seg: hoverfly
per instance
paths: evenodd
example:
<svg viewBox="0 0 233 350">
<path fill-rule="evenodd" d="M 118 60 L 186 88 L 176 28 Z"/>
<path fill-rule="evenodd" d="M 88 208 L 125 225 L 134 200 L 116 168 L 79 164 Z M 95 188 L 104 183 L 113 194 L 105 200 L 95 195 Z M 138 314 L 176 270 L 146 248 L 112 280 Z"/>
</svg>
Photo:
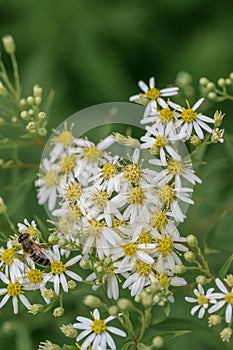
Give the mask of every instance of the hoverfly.
<svg viewBox="0 0 233 350">
<path fill-rule="evenodd" d="M 24 253 L 33 261 L 37 264 L 43 266 L 49 266 L 51 263 L 49 257 L 39 243 L 35 242 L 34 240 L 30 238 L 30 234 L 25 233 L 21 233 L 18 238 L 18 241 L 21 245 Z"/>
</svg>

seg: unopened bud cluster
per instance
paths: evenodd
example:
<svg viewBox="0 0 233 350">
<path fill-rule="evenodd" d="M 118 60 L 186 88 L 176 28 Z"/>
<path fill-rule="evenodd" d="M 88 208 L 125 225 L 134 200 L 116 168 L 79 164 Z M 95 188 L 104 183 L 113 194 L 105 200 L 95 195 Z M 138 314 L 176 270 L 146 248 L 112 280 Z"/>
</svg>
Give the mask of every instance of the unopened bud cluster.
<svg viewBox="0 0 233 350">
<path fill-rule="evenodd" d="M 22 119 L 27 122 L 26 129 L 30 134 L 34 134 L 38 135 L 42 137 L 46 136 L 47 132 L 46 126 L 47 124 L 47 120 L 46 113 L 40 110 L 40 105 L 42 102 L 42 93 L 43 91 L 41 87 L 37 84 L 33 86 L 33 95 L 31 95 L 26 98 L 22 98 L 20 101 L 21 114 L 20 114 Z"/>
<path fill-rule="evenodd" d="M 233 78 L 233 72 L 231 72 L 228 77 L 224 78 L 225 77 L 221 77 L 217 80 L 217 84 L 211 81 L 207 78 L 205 77 L 201 77 L 199 81 L 199 83 L 201 87 L 207 95 L 210 100 L 217 102 L 223 101 L 232 98 Z M 231 92 L 229 92 L 229 89 L 231 89 Z"/>
</svg>

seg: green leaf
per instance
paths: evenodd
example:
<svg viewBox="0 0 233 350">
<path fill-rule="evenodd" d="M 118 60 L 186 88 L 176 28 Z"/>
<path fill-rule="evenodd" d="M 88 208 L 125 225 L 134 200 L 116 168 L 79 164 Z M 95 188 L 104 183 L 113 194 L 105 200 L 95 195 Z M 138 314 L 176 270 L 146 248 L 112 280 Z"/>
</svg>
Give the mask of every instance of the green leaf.
<svg viewBox="0 0 233 350">
<path fill-rule="evenodd" d="M 125 323 L 125 328 L 132 334 L 134 334 L 134 328 L 131 321 L 129 317 L 129 314 L 125 312 L 122 314 L 124 325 Z"/>
<path fill-rule="evenodd" d="M 135 344 L 133 343 L 135 342 L 132 341 L 128 342 L 125 344 L 124 345 L 121 349 L 124 350 L 126 350 L 130 347 L 128 346 Z"/>
<path fill-rule="evenodd" d="M 228 271 L 233 260 L 233 254 L 231 254 L 229 258 L 226 261 L 221 268 L 218 273 L 218 277 L 221 279 L 223 279 L 226 275 L 227 271 Z"/>
<path fill-rule="evenodd" d="M 33 349 L 32 339 L 30 334 L 26 326 L 25 326 L 21 323 L 17 323 L 16 330 L 16 350 L 29 350 Z"/>
</svg>

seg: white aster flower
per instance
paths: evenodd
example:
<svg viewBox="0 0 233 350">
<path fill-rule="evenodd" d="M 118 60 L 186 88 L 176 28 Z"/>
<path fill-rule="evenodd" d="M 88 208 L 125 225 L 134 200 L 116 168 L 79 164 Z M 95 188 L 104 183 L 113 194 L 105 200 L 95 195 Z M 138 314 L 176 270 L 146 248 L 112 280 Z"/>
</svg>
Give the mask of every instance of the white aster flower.
<svg viewBox="0 0 233 350">
<path fill-rule="evenodd" d="M 81 255 L 78 255 L 72 258 L 65 263 L 64 264 L 61 260 L 61 256 L 57 245 L 56 244 L 53 248 L 54 255 L 53 256 L 53 260 L 51 263 L 51 272 L 47 273 L 44 279 L 43 280 L 44 285 L 48 282 L 53 282 L 54 284 L 54 290 L 57 295 L 59 295 L 60 289 L 60 283 L 65 293 L 66 292 L 68 292 L 68 286 L 67 282 L 66 277 L 67 276 L 75 280 L 80 282 L 82 279 L 79 275 L 68 269 L 71 266 L 77 263 L 82 257 Z"/>
<path fill-rule="evenodd" d="M 155 232 L 154 235 L 156 243 L 155 244 L 155 255 L 157 258 L 157 262 L 158 268 L 163 269 L 169 269 L 173 271 L 176 264 L 182 264 L 182 262 L 179 256 L 180 252 L 184 252 L 188 251 L 188 248 L 183 245 L 182 243 L 186 241 L 185 237 L 178 236 L 176 233 L 175 235 L 166 233 Z"/>
<path fill-rule="evenodd" d="M 116 350 L 116 346 L 112 336 L 108 333 L 112 333 L 122 337 L 126 337 L 126 333 L 119 329 L 118 328 L 107 325 L 109 321 L 110 322 L 117 317 L 110 316 L 105 319 L 104 320 L 100 319 L 100 315 L 98 309 L 95 309 L 92 314 L 93 320 L 81 316 L 77 317 L 78 324 L 74 322 L 73 327 L 77 329 L 81 329 L 82 331 L 75 340 L 78 342 L 84 338 L 87 337 L 81 346 L 81 350 L 86 350 L 90 348 L 93 350 L 106 350 L 108 347 L 112 350 Z"/>
<path fill-rule="evenodd" d="M 0 268 L 5 268 L 5 275 L 9 278 L 13 280 L 18 278 L 23 275 L 24 266 L 23 262 L 19 260 L 17 256 L 17 252 L 14 247 L 11 240 L 10 239 L 7 243 L 7 248 L 1 247 L 0 250 Z"/>
<path fill-rule="evenodd" d="M 21 301 L 27 309 L 29 309 L 31 305 L 27 298 L 24 295 L 24 291 L 25 289 L 15 277 L 13 279 L 9 279 L 6 275 L 1 272 L 0 273 L 0 278 L 4 284 L 8 285 L 4 288 L 0 288 L 0 295 L 4 295 L 0 303 L 0 308 L 1 308 L 6 304 L 8 300 L 12 297 L 13 312 L 16 314 L 18 313 L 18 302 Z"/>
<path fill-rule="evenodd" d="M 142 117 L 146 117 L 151 114 L 151 111 L 155 108 L 157 108 L 157 101 L 159 105 L 161 105 L 161 101 L 163 101 L 163 97 L 167 97 L 177 95 L 178 93 L 179 88 L 177 87 L 172 87 L 168 88 L 158 89 L 155 86 L 155 79 L 156 78 L 152 77 L 149 80 L 149 86 L 144 82 L 143 81 L 139 81 L 138 85 L 143 92 L 132 96 L 128 99 L 132 102 L 136 102 L 141 103 L 143 99 L 143 104 L 147 104 L 146 109 L 145 107 L 144 116 Z"/>
<path fill-rule="evenodd" d="M 188 108 L 185 108 L 175 103 L 169 101 L 169 105 L 177 111 L 182 113 L 180 115 L 181 119 L 180 122 L 181 127 L 180 132 L 188 134 L 187 135 L 187 140 L 189 139 L 192 133 L 193 129 L 193 128 L 200 139 L 204 139 L 204 134 L 202 129 L 206 130 L 207 132 L 212 133 L 212 129 L 205 123 L 215 123 L 214 119 L 206 116 L 201 113 L 197 113 L 196 111 L 200 106 L 204 100 L 204 98 L 201 98 L 191 107 L 188 101 L 186 101 L 187 105 Z"/>
<path fill-rule="evenodd" d="M 175 134 L 171 124 L 161 125 L 149 127 L 149 126 L 146 127 L 147 133 L 141 137 L 142 144 L 141 145 L 141 149 L 149 149 L 151 154 L 155 154 L 155 155 L 159 154 L 161 163 L 166 164 L 166 155 L 165 150 L 169 156 L 176 160 L 180 161 L 181 157 L 178 153 L 175 148 L 175 143 L 182 140 L 186 137 L 186 133 L 182 132 Z"/>
<path fill-rule="evenodd" d="M 193 315 L 199 310 L 198 314 L 198 318 L 203 318 L 204 315 L 209 305 L 209 303 L 214 304 L 216 303 L 216 301 L 213 296 L 215 295 L 213 294 L 214 288 L 210 288 L 205 292 L 202 286 L 203 285 L 198 284 L 198 287 L 193 291 L 197 298 L 188 297 L 184 297 L 187 302 L 193 303 L 197 303 L 191 310 L 191 315 Z"/>
<path fill-rule="evenodd" d="M 86 254 L 90 252 L 95 248 L 98 256 L 102 260 L 106 256 L 110 256 L 110 248 L 118 243 L 121 239 L 120 235 L 113 229 L 109 227 L 103 222 L 99 221 L 96 219 L 90 219 L 84 218 L 83 221 L 84 222 L 83 227 L 84 237 L 84 241 L 82 249 L 82 254 Z"/>
<path fill-rule="evenodd" d="M 131 263 L 127 266 L 125 266 L 125 272 L 122 271 L 121 274 L 126 277 L 126 281 L 122 284 L 122 289 L 129 288 L 131 292 L 131 296 L 140 295 L 144 287 L 156 282 L 155 272 L 156 268 L 154 264 L 148 264 L 141 260 L 136 260 L 132 263 Z"/>
<path fill-rule="evenodd" d="M 56 206 L 57 194 L 61 194 L 63 192 L 61 184 L 62 177 L 61 176 L 61 166 L 58 164 L 54 164 L 50 162 L 47 158 L 44 158 L 42 162 L 41 169 L 41 173 L 40 171 L 39 177 L 35 182 L 35 186 L 38 187 L 38 191 L 37 195 L 38 199 L 38 203 L 41 205 L 46 203 L 48 200 L 48 208 L 49 210 L 53 210 Z"/>
<path fill-rule="evenodd" d="M 223 307 L 225 305 L 226 305 L 225 316 L 226 323 L 228 323 L 229 324 L 232 320 L 233 297 L 233 288 L 229 291 L 223 283 L 218 277 L 215 281 L 215 282 L 221 293 L 213 293 L 213 296 L 211 296 L 215 299 L 221 299 L 207 311 L 210 313 L 213 313 L 217 311 Z"/>
<path fill-rule="evenodd" d="M 60 131 L 55 131 L 56 136 L 54 136 L 51 140 L 51 144 L 54 145 L 54 146 L 51 152 L 50 153 L 50 161 L 53 163 L 56 159 L 60 157 L 60 156 L 68 147 L 72 146 L 74 140 L 74 136 L 71 131 L 73 126 L 71 125 L 70 129 L 68 129 L 67 124 L 65 121 L 64 126 L 64 130 Z"/>
<path fill-rule="evenodd" d="M 31 221 L 31 225 L 29 222 L 25 217 L 23 225 L 22 223 L 18 223 L 17 226 L 18 226 L 18 230 L 21 234 L 22 233 L 28 234 L 33 237 L 34 236 L 38 236 L 39 232 L 39 229 L 38 231 L 37 226 L 34 220 Z"/>
</svg>

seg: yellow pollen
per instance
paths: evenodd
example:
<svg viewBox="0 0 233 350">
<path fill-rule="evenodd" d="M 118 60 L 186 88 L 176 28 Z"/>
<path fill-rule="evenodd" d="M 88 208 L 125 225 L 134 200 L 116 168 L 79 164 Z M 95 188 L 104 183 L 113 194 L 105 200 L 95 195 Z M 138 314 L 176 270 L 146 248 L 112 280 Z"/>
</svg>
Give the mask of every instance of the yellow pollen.
<svg viewBox="0 0 233 350">
<path fill-rule="evenodd" d="M 186 109 L 184 109 L 181 114 L 182 119 L 186 122 L 191 122 L 197 118 L 197 113 L 196 113 L 190 108 Z"/>
<path fill-rule="evenodd" d="M 159 188 L 158 192 L 158 196 L 160 201 L 167 206 L 173 201 L 175 194 L 175 192 L 173 188 L 169 185 L 165 185 L 165 186 Z"/>
<path fill-rule="evenodd" d="M 91 324 L 91 328 L 95 334 L 100 334 L 106 331 L 106 325 L 104 321 L 99 319 L 95 320 L 94 319 L 92 326 Z"/>
<path fill-rule="evenodd" d="M 115 176 L 117 173 L 117 169 L 116 165 L 109 163 L 110 164 L 105 164 L 102 169 L 104 178 L 107 179 L 108 179 Z"/>
<path fill-rule="evenodd" d="M 149 273 L 151 272 L 153 268 L 152 264 L 148 264 L 142 261 L 137 260 L 139 261 L 136 262 L 136 269 L 135 269 L 140 275 L 144 277 L 148 277 Z"/>
<path fill-rule="evenodd" d="M 135 186 L 137 187 L 132 188 L 129 195 L 130 196 L 129 200 L 131 204 L 142 204 L 145 199 L 145 196 L 143 191 L 140 186 Z"/>
<path fill-rule="evenodd" d="M 151 241 L 151 237 L 147 231 L 142 231 L 138 238 L 136 242 L 136 244 L 147 244 L 151 243 L 152 239 Z"/>
<path fill-rule="evenodd" d="M 163 236 L 162 238 L 158 238 L 157 240 L 158 246 L 158 248 L 162 254 L 163 255 L 170 254 L 172 252 L 173 248 L 173 242 L 171 238 L 169 237 Z"/>
<path fill-rule="evenodd" d="M 166 288 L 169 284 L 170 281 L 169 280 L 168 276 L 165 274 L 157 274 L 156 277 L 161 286 L 161 287 Z"/>
<path fill-rule="evenodd" d="M 141 167 L 137 164 L 129 164 L 125 166 L 124 172 L 124 176 L 128 182 L 131 182 L 137 184 L 141 178 Z"/>
<path fill-rule="evenodd" d="M 167 145 L 168 143 L 168 139 L 164 136 L 162 136 L 158 135 L 157 137 L 156 135 L 156 140 L 153 146 L 154 147 L 163 147 Z"/>
<path fill-rule="evenodd" d="M 110 196 L 110 194 L 108 194 L 108 193 L 101 190 L 98 190 L 94 193 L 93 198 L 93 204 L 99 209 L 103 209 L 105 206 Z"/>
<path fill-rule="evenodd" d="M 17 283 L 9 283 L 7 286 L 7 291 L 8 295 L 12 297 L 15 296 L 16 296 L 22 293 L 22 288 L 19 282 L 15 282 Z"/>
<path fill-rule="evenodd" d="M 53 261 L 51 264 L 51 271 L 55 274 L 59 274 L 63 273 L 66 269 L 66 266 L 62 263 L 64 262 L 58 261 Z"/>
<path fill-rule="evenodd" d="M 208 298 L 204 295 L 200 294 L 202 295 L 198 295 L 197 300 L 197 301 L 199 305 L 203 305 L 207 303 L 208 303 Z"/>
<path fill-rule="evenodd" d="M 36 283 L 34 284 L 42 282 L 42 271 L 41 271 L 37 269 L 30 269 L 32 270 L 28 271 L 27 276 L 30 283 Z"/>
<path fill-rule="evenodd" d="M 9 249 L 4 249 L 3 253 L 2 254 L 1 259 L 6 265 L 10 265 L 12 264 L 15 257 L 15 249 L 13 248 L 7 248 Z"/>
<path fill-rule="evenodd" d="M 233 304 L 233 293 L 229 292 L 224 296 L 225 301 L 228 303 L 229 303 Z"/>
<path fill-rule="evenodd" d="M 39 232 L 37 228 L 31 225 L 29 225 L 24 232 L 25 233 L 29 234 L 30 236 L 34 237 L 39 235 Z"/>
<path fill-rule="evenodd" d="M 88 162 L 90 162 L 97 161 L 101 156 L 101 151 L 94 146 L 90 146 L 90 147 L 85 149 L 84 152 L 84 158 L 86 158 Z"/>
<path fill-rule="evenodd" d="M 159 113 L 160 113 L 159 115 L 161 122 L 166 123 L 171 122 L 173 119 L 174 113 L 175 112 L 169 109 L 171 108 L 163 108 L 165 109 L 161 109 Z"/>
<path fill-rule="evenodd" d="M 57 186 L 60 180 L 60 178 L 57 172 L 55 171 L 51 171 L 49 172 L 45 175 L 46 187 L 49 188 Z"/>
<path fill-rule="evenodd" d="M 125 221 L 123 220 L 117 219 L 119 218 L 114 218 L 112 221 L 112 228 L 116 228 L 120 227 L 125 226 Z"/>
<path fill-rule="evenodd" d="M 62 168 L 62 172 L 67 174 L 73 171 L 76 164 L 76 161 L 74 156 L 72 156 L 66 155 L 62 161 L 62 165 L 61 163 Z"/>
<path fill-rule="evenodd" d="M 75 202 L 79 199 L 82 192 L 81 193 L 81 188 L 80 184 L 76 183 L 71 183 L 68 188 L 66 194 L 69 201 L 73 203 L 74 202 Z"/>
<path fill-rule="evenodd" d="M 168 219 L 165 212 L 161 210 L 161 211 L 154 212 L 152 216 L 151 221 L 152 226 L 158 229 L 159 230 L 164 230 L 165 226 L 168 222 Z"/>
<path fill-rule="evenodd" d="M 124 253 L 125 256 L 129 256 L 131 258 L 134 256 L 137 249 L 136 245 L 132 243 L 128 243 L 124 245 L 123 244 L 123 248 L 122 246 Z"/>
<path fill-rule="evenodd" d="M 71 219 L 78 220 L 80 220 L 81 219 L 83 215 L 81 209 L 77 206 L 72 205 L 72 206 L 69 207 Z"/>
<path fill-rule="evenodd" d="M 149 89 L 148 90 L 145 94 L 145 98 L 146 97 L 149 99 L 154 100 L 158 98 L 160 94 L 160 90 L 155 88 L 156 87 Z"/>
<path fill-rule="evenodd" d="M 183 170 L 183 163 L 180 161 L 174 160 L 170 160 L 168 164 L 168 167 L 169 173 L 174 174 L 172 175 L 182 174 Z"/>
</svg>

